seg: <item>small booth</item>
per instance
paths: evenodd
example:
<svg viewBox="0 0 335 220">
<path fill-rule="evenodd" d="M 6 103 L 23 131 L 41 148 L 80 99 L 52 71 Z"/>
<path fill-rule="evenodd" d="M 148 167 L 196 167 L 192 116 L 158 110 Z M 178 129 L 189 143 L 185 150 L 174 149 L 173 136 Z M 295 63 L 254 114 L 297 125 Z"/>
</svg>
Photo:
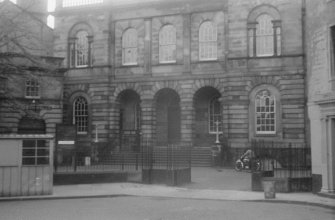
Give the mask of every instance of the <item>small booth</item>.
<svg viewBox="0 0 335 220">
<path fill-rule="evenodd" d="M 21 135 L 17 134 L 10 134 L 8 135 L 0 135 L 0 197 L 26 196 L 45 195 L 52 194 L 53 180 L 53 159 L 54 135 L 34 134 Z"/>
</svg>

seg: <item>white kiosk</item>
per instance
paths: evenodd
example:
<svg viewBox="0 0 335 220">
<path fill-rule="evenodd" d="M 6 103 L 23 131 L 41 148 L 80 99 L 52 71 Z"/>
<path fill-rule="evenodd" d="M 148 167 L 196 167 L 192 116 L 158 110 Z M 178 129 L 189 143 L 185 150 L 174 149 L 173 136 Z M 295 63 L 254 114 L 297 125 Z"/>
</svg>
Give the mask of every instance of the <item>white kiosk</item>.
<svg viewBox="0 0 335 220">
<path fill-rule="evenodd" d="M 53 135 L 41 135 L 37 134 L 29 135 L 10 134 L 8 135 L 0 135 L 0 197 L 24 196 L 45 195 L 52 194 L 53 180 L 53 159 L 54 137 Z"/>
</svg>

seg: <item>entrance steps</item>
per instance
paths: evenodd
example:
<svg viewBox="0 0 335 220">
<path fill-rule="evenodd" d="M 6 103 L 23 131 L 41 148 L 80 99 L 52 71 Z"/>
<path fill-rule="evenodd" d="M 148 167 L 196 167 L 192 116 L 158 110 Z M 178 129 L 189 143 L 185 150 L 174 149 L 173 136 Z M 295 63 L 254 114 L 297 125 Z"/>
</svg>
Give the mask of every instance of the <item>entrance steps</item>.
<svg viewBox="0 0 335 220">
<path fill-rule="evenodd" d="M 212 166 L 212 156 L 211 149 L 208 147 L 193 147 L 192 150 L 192 166 L 195 167 L 208 167 Z"/>
</svg>

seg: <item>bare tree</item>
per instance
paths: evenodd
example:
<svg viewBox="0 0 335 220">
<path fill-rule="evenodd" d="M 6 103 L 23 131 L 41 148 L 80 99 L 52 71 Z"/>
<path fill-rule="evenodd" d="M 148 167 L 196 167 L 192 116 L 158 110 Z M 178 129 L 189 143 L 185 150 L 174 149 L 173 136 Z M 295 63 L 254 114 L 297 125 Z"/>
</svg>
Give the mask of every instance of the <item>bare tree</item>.
<svg viewBox="0 0 335 220">
<path fill-rule="evenodd" d="M 24 99 L 24 82 L 28 79 L 34 79 L 38 80 L 40 84 L 48 84 L 51 77 L 59 71 L 61 63 L 61 59 L 52 58 L 53 31 L 45 23 L 36 17 L 29 9 L 34 7 L 34 1 L 30 1 L 30 5 L 25 4 L 26 8 L 23 8 L 7 0 L 0 2 L 0 107 L 4 107 L 13 111 L 20 111 L 33 117 L 39 117 L 39 115 L 29 107 L 30 102 Z"/>
</svg>

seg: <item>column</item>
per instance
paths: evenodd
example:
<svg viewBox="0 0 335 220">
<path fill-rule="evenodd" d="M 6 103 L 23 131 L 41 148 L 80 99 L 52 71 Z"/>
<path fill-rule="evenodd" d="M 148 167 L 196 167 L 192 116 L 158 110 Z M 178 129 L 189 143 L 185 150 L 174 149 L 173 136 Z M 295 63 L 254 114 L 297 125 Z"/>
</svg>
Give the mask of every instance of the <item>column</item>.
<svg viewBox="0 0 335 220">
<path fill-rule="evenodd" d="M 180 103 L 181 111 L 181 143 L 191 143 L 192 141 L 193 132 L 192 127 L 194 120 L 194 116 L 193 99 L 188 97 L 186 98 L 182 98 Z"/>
<path fill-rule="evenodd" d="M 152 143 L 153 143 L 154 123 L 155 119 L 154 114 L 153 104 L 154 100 L 152 99 L 143 99 L 141 102 L 141 108 L 142 112 L 141 117 L 141 139 L 143 144 L 146 145 Z"/>
<path fill-rule="evenodd" d="M 151 75 L 151 27 L 152 23 L 151 19 L 145 19 L 145 29 L 144 46 L 144 62 L 145 74 L 150 75 Z"/>
</svg>

